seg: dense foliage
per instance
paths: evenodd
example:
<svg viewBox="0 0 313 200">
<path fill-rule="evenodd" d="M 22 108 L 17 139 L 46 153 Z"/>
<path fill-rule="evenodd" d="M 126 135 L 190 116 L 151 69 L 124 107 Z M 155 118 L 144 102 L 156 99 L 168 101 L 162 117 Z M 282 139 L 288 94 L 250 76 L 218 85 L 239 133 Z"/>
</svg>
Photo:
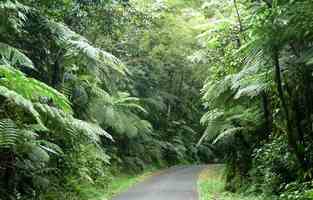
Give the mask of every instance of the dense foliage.
<svg viewBox="0 0 313 200">
<path fill-rule="evenodd" d="M 203 88 L 203 98 L 207 110 L 201 121 L 207 128 L 200 142 L 212 142 L 227 162 L 227 189 L 232 191 L 245 190 L 264 193 L 277 196 L 281 199 L 312 199 L 312 100 L 312 15 L 313 3 L 309 0 L 296 0 L 292 1 L 276 0 L 250 1 L 238 0 L 231 1 L 207 1 L 203 11 L 207 16 L 210 22 L 208 30 L 200 36 L 205 46 L 200 50 L 203 56 L 201 58 L 208 70 L 208 75 Z"/>
<path fill-rule="evenodd" d="M 0 180 L 0 199 L 103 199 L 109 183 L 119 171 L 138 172 L 151 165 L 158 167 L 209 159 L 205 148 L 200 151 L 196 149 L 196 143 L 201 135 L 202 128 L 198 124 L 201 113 L 200 91 L 201 81 L 193 76 L 192 63 L 187 57 L 196 47 L 195 38 L 198 33 L 193 29 L 187 11 L 182 12 L 187 6 L 179 2 L 169 3 L 142 1 L 99 1 L 65 0 L 52 1 L 22 0 L 0 0 Z"/>
<path fill-rule="evenodd" d="M 103 199 L 111 180 L 120 172 L 140 172 L 150 166 L 159 167 L 180 164 L 206 162 L 219 160 L 226 163 L 226 189 L 233 192 L 240 191 L 260 193 L 284 200 L 289 199 L 306 200 L 313 199 L 313 156 L 312 152 L 313 130 L 312 77 L 313 53 L 312 49 L 313 35 L 313 0 L 95 0 L 0 0 L 0 199 Z"/>
</svg>

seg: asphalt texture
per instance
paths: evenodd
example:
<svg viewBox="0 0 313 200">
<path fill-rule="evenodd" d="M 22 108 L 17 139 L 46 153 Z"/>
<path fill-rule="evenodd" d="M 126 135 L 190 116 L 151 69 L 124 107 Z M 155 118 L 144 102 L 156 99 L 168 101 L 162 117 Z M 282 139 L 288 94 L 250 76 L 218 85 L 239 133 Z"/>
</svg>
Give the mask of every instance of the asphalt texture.
<svg viewBox="0 0 313 200">
<path fill-rule="evenodd" d="M 142 182 L 137 184 L 133 187 L 127 191 L 116 197 L 112 200 L 198 200 L 197 183 L 198 176 L 201 170 L 205 168 L 204 166 L 180 166 L 178 167 L 174 167 L 156 174 Z"/>
</svg>

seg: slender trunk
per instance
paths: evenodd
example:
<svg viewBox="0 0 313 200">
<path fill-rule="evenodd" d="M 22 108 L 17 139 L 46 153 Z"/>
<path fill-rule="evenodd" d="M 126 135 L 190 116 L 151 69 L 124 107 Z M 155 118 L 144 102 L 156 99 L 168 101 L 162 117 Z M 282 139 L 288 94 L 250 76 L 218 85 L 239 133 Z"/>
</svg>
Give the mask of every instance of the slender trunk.
<svg viewBox="0 0 313 200">
<path fill-rule="evenodd" d="M 239 26 L 239 29 L 242 34 L 243 31 L 243 26 L 239 11 L 238 4 L 237 5 L 237 0 L 233 0 L 234 5 L 236 12 L 237 17 Z"/>
<path fill-rule="evenodd" d="M 63 51 L 64 50 L 60 49 L 56 56 L 55 60 L 52 67 L 53 67 L 51 84 L 53 88 L 58 88 L 58 87 L 62 81 L 63 71 L 61 64 L 62 62 L 63 55 Z"/>
<path fill-rule="evenodd" d="M 171 105 L 169 102 L 168 106 L 167 115 L 167 119 L 169 122 L 171 115 Z"/>
<path fill-rule="evenodd" d="M 265 91 L 261 93 L 262 101 L 263 110 L 265 121 L 265 133 L 262 137 L 263 140 L 268 140 L 268 138 L 272 131 L 272 115 L 271 111 L 270 106 L 271 103 L 269 98 Z"/>
<path fill-rule="evenodd" d="M 173 87 L 174 83 L 173 85 L 174 79 L 173 81 L 174 75 L 174 71 L 169 71 L 169 76 L 168 74 L 169 78 L 169 85 L 168 92 L 169 90 L 172 94 L 174 89 Z M 170 118 L 172 109 L 171 101 L 168 101 L 167 115 L 167 119 L 169 122 Z"/>
<path fill-rule="evenodd" d="M 295 112 L 296 112 L 297 124 L 299 130 L 303 130 L 302 126 L 303 127 L 304 125 L 304 132 L 309 133 L 309 135 L 312 139 L 313 135 L 311 125 L 312 123 L 311 116 L 313 112 L 312 95 L 312 83 L 311 85 L 312 80 L 311 78 L 312 70 L 307 66 L 303 63 L 302 64 L 298 64 L 300 65 L 300 69 L 304 70 L 300 70 L 302 77 L 301 81 L 302 79 L 303 81 L 301 83 L 303 88 L 303 92 L 304 96 L 302 95 L 297 95 L 291 96 L 290 94 L 290 97 L 295 98 L 296 107 Z M 293 53 L 297 58 L 301 58 L 301 54 L 299 53 L 299 49 L 304 49 L 306 45 L 304 45 L 292 43 L 291 42 L 290 47 Z M 299 110 L 299 105 L 301 104 L 302 96 L 304 97 L 303 99 L 305 107 L 305 110 L 304 108 L 301 114 Z M 301 120 L 305 119 L 305 124 L 301 124 Z M 302 134 L 299 136 L 303 135 L 303 131 L 298 133 Z M 298 101 L 300 100 L 300 104 Z"/>
<path fill-rule="evenodd" d="M 237 17 L 239 26 L 239 31 L 240 33 L 238 36 L 237 41 L 238 48 L 240 48 L 242 44 L 241 43 L 240 34 L 241 34 L 243 33 L 243 26 L 239 11 L 238 7 L 237 0 L 233 0 L 234 5 L 236 12 Z"/>
<path fill-rule="evenodd" d="M 184 75 L 184 71 L 182 71 L 181 74 L 181 79 L 178 90 L 178 96 L 182 96 L 183 95 L 182 91 L 183 93 L 183 85 L 185 76 Z"/>
<path fill-rule="evenodd" d="M 275 80 L 279 98 L 281 103 L 282 108 L 284 112 L 287 125 L 287 129 L 288 143 L 290 148 L 295 154 L 300 163 L 303 168 L 306 168 L 305 160 L 303 150 L 302 152 L 298 146 L 297 136 L 296 138 L 292 127 L 292 122 L 290 118 L 290 115 L 287 103 L 285 98 L 284 95 L 282 84 L 282 83 L 279 58 L 279 51 L 276 49 L 274 49 L 273 58 L 275 70 Z"/>
<path fill-rule="evenodd" d="M 56 60 L 53 66 L 53 71 L 51 83 L 52 87 L 57 88 L 60 82 L 60 78 L 61 72 L 60 65 L 58 60 Z"/>
<path fill-rule="evenodd" d="M 312 80 L 311 78 L 312 72 L 309 67 L 304 65 L 303 68 L 305 70 L 303 74 L 303 82 L 304 92 L 305 108 L 308 108 L 304 110 L 305 114 L 306 121 L 305 123 L 306 129 L 305 129 L 309 134 L 312 139 L 313 136 L 311 127 L 312 123 L 311 115 L 313 114 L 313 107 L 312 103 L 313 99 L 312 94 L 312 84 L 311 86 Z"/>
<path fill-rule="evenodd" d="M 304 145 L 304 133 L 301 123 L 303 117 L 302 114 L 298 108 L 299 108 L 299 104 L 295 98 L 293 105 L 293 109 L 295 112 L 295 120 L 298 133 L 299 137 L 299 141 L 301 145 Z"/>
<path fill-rule="evenodd" d="M 7 191 L 13 192 L 15 189 L 15 179 L 16 171 L 15 173 L 16 158 L 15 160 L 16 156 L 11 152 L 6 152 L 8 153 L 3 153 L 1 160 L 2 158 L 4 165 L 5 166 L 0 166 L 4 168 L 4 181 L 5 185 L 4 185 Z"/>
</svg>

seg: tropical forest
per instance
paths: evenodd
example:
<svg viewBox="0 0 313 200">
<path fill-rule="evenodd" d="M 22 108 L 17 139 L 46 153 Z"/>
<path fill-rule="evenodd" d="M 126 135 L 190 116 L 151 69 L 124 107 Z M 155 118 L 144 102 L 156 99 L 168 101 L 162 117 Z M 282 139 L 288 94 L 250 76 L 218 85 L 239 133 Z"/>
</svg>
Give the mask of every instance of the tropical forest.
<svg viewBox="0 0 313 200">
<path fill-rule="evenodd" d="M 0 0 L 0 200 L 313 200 L 313 0 Z"/>
</svg>

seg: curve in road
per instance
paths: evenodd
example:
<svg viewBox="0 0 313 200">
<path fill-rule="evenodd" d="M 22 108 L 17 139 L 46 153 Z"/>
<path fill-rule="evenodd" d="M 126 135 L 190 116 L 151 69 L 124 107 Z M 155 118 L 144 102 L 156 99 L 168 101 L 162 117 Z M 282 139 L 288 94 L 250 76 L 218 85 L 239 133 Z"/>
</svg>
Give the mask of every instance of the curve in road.
<svg viewBox="0 0 313 200">
<path fill-rule="evenodd" d="M 157 175 L 153 176 L 142 182 L 138 184 L 126 192 L 112 199 L 115 200 L 198 200 L 197 183 L 198 175 L 203 168 L 204 170 L 204 166 L 182 166 L 178 167 L 174 167 L 164 171 Z"/>
</svg>

